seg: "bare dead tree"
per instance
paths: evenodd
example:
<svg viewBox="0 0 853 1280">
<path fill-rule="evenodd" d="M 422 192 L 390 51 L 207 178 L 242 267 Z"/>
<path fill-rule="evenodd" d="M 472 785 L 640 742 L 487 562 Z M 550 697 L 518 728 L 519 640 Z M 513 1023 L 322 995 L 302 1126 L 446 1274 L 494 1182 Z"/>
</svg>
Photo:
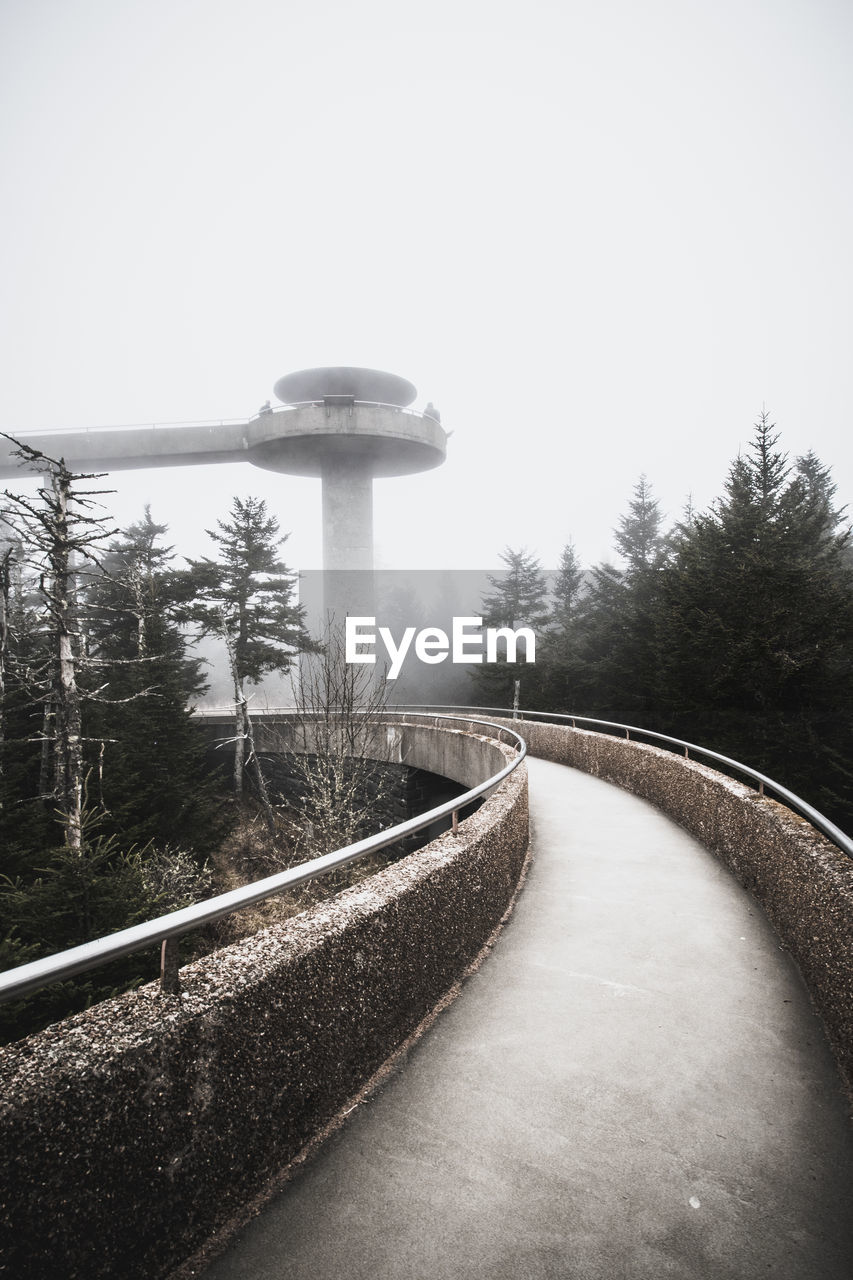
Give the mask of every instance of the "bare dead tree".
<svg viewBox="0 0 853 1280">
<path fill-rule="evenodd" d="M 298 810 L 283 819 L 292 844 L 307 857 L 347 845 L 377 825 L 377 816 L 388 808 L 394 785 L 390 764 L 396 761 L 399 735 L 388 723 L 386 685 L 374 678 L 372 669 L 346 662 L 342 630 L 329 627 L 321 653 L 302 657 L 298 684 L 294 684 L 295 709 L 290 739 L 292 755 L 288 757 L 299 794 Z"/>
<path fill-rule="evenodd" d="M 233 739 L 235 749 L 234 772 L 234 791 L 241 789 L 244 768 L 250 769 L 256 785 L 258 796 L 267 826 L 271 834 L 275 834 L 276 822 L 266 782 L 256 750 L 254 727 L 239 665 L 233 632 L 223 619 L 220 634 L 225 644 L 234 691 L 235 701 L 236 732 Z"/>
<path fill-rule="evenodd" d="M 9 636 L 13 581 L 16 568 L 20 558 L 20 548 L 19 541 L 0 513 L 0 781 L 4 775 L 5 755 L 5 724 L 6 678 L 9 656 Z M 0 793 L 0 805 L 4 801 Z"/>
<path fill-rule="evenodd" d="M 82 567 L 87 565 L 101 572 L 100 552 L 114 531 L 106 523 L 96 499 L 106 491 L 80 487 L 99 477 L 93 473 L 71 473 L 63 459 L 55 459 L 9 437 L 16 446 L 14 451 L 28 469 L 43 476 L 43 484 L 34 498 L 4 491 L 8 507 L 6 519 L 25 544 L 29 563 L 36 576 L 48 640 L 45 667 L 26 673 L 34 693 L 34 701 L 42 703 L 53 740 L 55 772 L 52 797 L 63 816 L 66 843 L 72 851 L 80 852 L 83 841 L 83 798 L 84 768 L 81 706 L 83 697 L 78 683 L 81 643 L 81 631 L 75 578 Z"/>
</svg>

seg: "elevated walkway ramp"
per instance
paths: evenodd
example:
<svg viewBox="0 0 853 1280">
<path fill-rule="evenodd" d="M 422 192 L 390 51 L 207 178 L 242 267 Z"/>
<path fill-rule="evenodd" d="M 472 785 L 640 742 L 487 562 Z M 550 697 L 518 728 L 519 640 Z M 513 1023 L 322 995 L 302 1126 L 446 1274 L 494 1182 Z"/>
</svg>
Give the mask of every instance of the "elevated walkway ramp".
<svg viewBox="0 0 853 1280">
<path fill-rule="evenodd" d="M 524 891 L 495 949 L 381 1092 L 354 1111 L 343 1129 L 202 1273 L 206 1280 L 513 1280 L 659 1280 L 662 1276 L 709 1280 L 849 1280 L 853 1273 L 853 1139 L 839 1078 L 799 976 L 760 911 L 714 857 L 649 804 L 583 773 L 535 759 L 529 761 L 534 862 Z"/>
</svg>

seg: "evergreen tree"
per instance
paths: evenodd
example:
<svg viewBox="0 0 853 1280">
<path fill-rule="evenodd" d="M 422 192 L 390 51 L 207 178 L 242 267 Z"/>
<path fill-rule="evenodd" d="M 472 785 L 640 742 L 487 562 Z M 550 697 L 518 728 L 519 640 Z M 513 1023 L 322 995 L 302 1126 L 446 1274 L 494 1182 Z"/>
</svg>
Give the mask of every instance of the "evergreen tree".
<svg viewBox="0 0 853 1280">
<path fill-rule="evenodd" d="M 52 772 L 52 708 L 50 676 L 54 670 L 48 633 L 38 594 L 38 586 L 26 564 L 28 549 L 16 534 L 4 546 L 3 602 L 4 630 L 2 725 L 0 791 L 0 872 L 15 875 L 31 866 L 32 856 L 57 841 Z"/>
<path fill-rule="evenodd" d="M 592 567 L 589 578 L 589 588 L 581 601 L 573 625 L 573 673 L 570 702 L 564 710 L 602 719 L 627 719 L 631 717 L 628 696 L 633 687 L 632 659 L 628 627 L 629 611 L 629 592 L 624 572 L 605 562 Z"/>
<path fill-rule="evenodd" d="M 554 585 L 549 623 L 537 656 L 540 680 L 540 694 L 543 707 L 556 711 L 573 710 L 578 678 L 577 627 L 580 605 L 586 576 L 581 567 L 573 544 L 569 543 L 563 549 Z"/>
<path fill-rule="evenodd" d="M 663 518 L 658 501 L 653 496 L 651 488 L 645 475 L 641 476 L 635 488 L 626 514 L 621 517 L 617 528 L 614 532 L 616 548 L 627 562 L 626 575 L 631 579 L 659 566 L 665 553 L 665 540 L 661 532 Z"/>
<path fill-rule="evenodd" d="M 67 845 L 43 851 L 37 867 L 29 877 L 0 877 L 0 968 L 7 969 L 90 941 L 157 914 L 149 895 L 145 891 L 138 859 L 120 852 L 113 841 L 103 841 L 87 829 L 90 823 L 84 811 L 82 844 L 78 850 Z M 23 1036 L 111 994 L 124 985 L 156 974 L 151 957 L 130 956 L 81 977 L 46 987 L 26 997 L 0 1007 L 0 1043 Z"/>
<path fill-rule="evenodd" d="M 487 577 L 492 591 L 481 599 L 484 627 L 516 629 L 526 627 L 533 631 L 537 641 L 541 642 L 548 619 L 547 585 L 540 562 L 524 548 L 517 551 L 507 547 L 500 557 L 506 568 L 500 575 Z M 535 665 L 521 661 L 521 654 L 527 650 L 520 642 L 515 663 L 507 663 L 505 654 L 498 650 L 498 662 L 478 666 L 473 673 L 481 689 L 481 695 L 490 705 L 503 706 L 512 705 L 519 687 L 524 688 L 524 700 L 520 705 L 537 706 L 539 692 L 539 682 Z"/>
<path fill-rule="evenodd" d="M 596 718 L 634 723 L 651 727 L 657 718 L 659 671 L 656 618 L 661 579 L 667 560 L 669 542 L 662 530 L 663 517 L 647 478 L 643 474 L 635 487 L 626 514 L 622 516 L 614 533 L 616 547 L 627 564 L 622 570 L 606 562 L 593 568 L 589 589 L 580 603 L 573 625 L 573 695 L 570 709 Z"/>
<path fill-rule="evenodd" d="M 570 543 L 563 548 L 553 591 L 550 623 L 555 626 L 567 625 L 572 622 L 576 614 L 584 583 L 584 572 L 580 565 L 574 545 Z"/>
<path fill-rule="evenodd" d="M 484 625 L 494 627 L 543 626 L 547 619 L 547 587 L 540 562 L 524 548 L 514 551 L 508 547 L 499 556 L 506 567 L 498 577 L 489 575 L 488 580 L 493 591 L 482 599 Z"/>
<path fill-rule="evenodd" d="M 664 577 L 658 624 L 658 647 L 662 669 L 661 718 L 676 735 L 704 743 L 762 769 L 844 823 L 853 815 L 853 731 L 853 580 L 840 513 L 832 507 L 833 488 L 828 473 L 812 455 L 790 470 L 773 426 L 762 413 L 748 453 L 732 464 L 721 500 L 681 532 L 672 567 Z"/>
<path fill-rule="evenodd" d="M 154 843 L 158 846 L 175 845 L 201 853 L 213 847 L 225 832 L 226 820 L 216 780 L 206 766 L 206 749 L 191 716 L 192 701 L 205 691 L 200 659 L 188 656 L 186 640 L 176 617 L 185 609 L 181 580 L 171 572 L 172 548 L 161 543 L 167 527 L 153 521 L 148 506 L 142 520 L 129 526 L 109 547 L 104 561 L 108 573 L 90 588 L 89 662 L 97 667 L 100 688 L 97 697 L 87 706 L 85 718 L 87 736 L 102 752 L 91 756 L 91 765 L 98 773 L 103 832 L 121 834 L 124 845 Z"/>
<path fill-rule="evenodd" d="M 265 502 L 251 497 L 233 500 L 229 521 L 217 521 L 217 529 L 206 531 L 218 548 L 219 558 L 190 561 L 190 577 L 198 598 L 188 613 L 207 633 L 220 636 L 225 642 L 234 691 L 235 707 L 235 739 L 234 790 L 242 793 L 245 768 L 251 769 L 271 826 L 272 820 L 265 784 L 255 752 L 246 688 L 247 684 L 259 684 L 266 673 L 289 671 L 297 651 L 315 648 L 305 630 L 303 609 L 293 600 L 296 577 L 279 557 L 279 549 L 288 536 L 280 534 L 278 521 L 268 514 Z"/>
<path fill-rule="evenodd" d="M 43 850 L 37 865 L 28 876 L 0 876 L 0 971 L 85 943 L 185 906 L 210 893 L 210 871 L 175 850 L 125 850 L 117 838 L 99 832 L 100 816 L 83 810 L 83 837 L 79 850 L 66 845 Z M 0 1043 L 28 1034 L 131 985 L 153 978 L 157 971 L 156 949 L 113 961 L 90 972 L 44 988 L 0 1007 Z M 204 945 L 201 937 L 194 934 L 192 946 Z"/>
<path fill-rule="evenodd" d="M 164 675 L 164 686 L 181 666 L 181 644 L 172 653 L 171 671 L 158 653 L 155 572 L 135 579 L 136 561 L 120 543 L 103 551 L 109 531 L 95 511 L 94 495 L 61 463 L 22 446 L 21 455 L 46 477 L 36 497 L 6 494 L 21 547 L 0 578 L 4 656 L 3 721 L 6 747 L 2 785 L 3 860 L 0 869 L 0 967 L 8 967 L 73 946 L 184 904 L 163 887 L 178 878 L 194 899 L 209 889 L 205 869 L 188 870 L 185 854 L 162 847 L 155 856 L 133 844 L 150 831 L 133 829 L 132 814 L 150 827 L 157 807 L 173 839 L 183 797 L 175 788 L 182 731 L 175 712 L 184 713 L 185 692 L 199 683 L 196 663 L 190 663 L 174 705 L 160 728 L 139 719 L 141 671 Z M 74 979 L 3 1008 L 0 1020 L 3 1035 L 21 1035 L 151 972 L 137 956 L 107 967 L 92 978 Z M 108 797 L 113 783 L 130 800 L 110 815 L 92 804 L 100 755 L 91 756 L 92 730 L 127 753 L 123 770 L 103 774 L 100 793 Z M 193 790 L 186 825 L 197 831 L 205 819 L 198 807 L 204 776 L 180 779 Z M 163 744 L 172 753 L 172 768 L 149 784 L 145 774 Z M 103 559 L 112 558 L 124 579 L 104 578 Z M 64 841 L 57 842 L 56 811 L 61 815 Z M 195 730 L 185 722 L 193 747 L 198 752 Z"/>
<path fill-rule="evenodd" d="M 814 451 L 810 451 L 797 459 L 795 465 L 796 480 L 802 488 L 805 505 L 811 508 L 817 528 L 822 528 L 828 537 L 837 537 L 848 553 L 851 548 L 851 531 L 846 519 L 846 507 L 835 507 L 837 487 L 832 480 L 830 469 L 822 464 Z"/>
</svg>

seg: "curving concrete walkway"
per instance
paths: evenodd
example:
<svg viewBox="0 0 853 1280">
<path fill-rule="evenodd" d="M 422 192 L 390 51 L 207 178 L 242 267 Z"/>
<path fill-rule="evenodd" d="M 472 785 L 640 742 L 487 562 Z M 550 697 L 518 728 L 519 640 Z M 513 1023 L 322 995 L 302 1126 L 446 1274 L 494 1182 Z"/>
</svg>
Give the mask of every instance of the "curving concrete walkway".
<svg viewBox="0 0 853 1280">
<path fill-rule="evenodd" d="M 720 1280 L 849 1280 L 853 1272 L 853 1137 L 835 1068 L 799 977 L 758 909 L 711 855 L 651 806 L 607 784 L 564 767 L 532 759 L 530 766 L 534 862 L 518 905 L 495 950 L 382 1091 L 356 1111 L 319 1155 L 204 1273 L 206 1280 L 656 1280 L 666 1276 Z"/>
</svg>

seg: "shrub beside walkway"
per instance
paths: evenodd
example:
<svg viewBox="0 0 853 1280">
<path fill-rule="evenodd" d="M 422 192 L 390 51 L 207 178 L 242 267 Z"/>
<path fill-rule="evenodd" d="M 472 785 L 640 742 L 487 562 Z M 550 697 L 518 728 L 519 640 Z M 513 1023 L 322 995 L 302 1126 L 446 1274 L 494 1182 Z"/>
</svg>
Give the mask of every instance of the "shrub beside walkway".
<svg viewBox="0 0 853 1280">
<path fill-rule="evenodd" d="M 835 1067 L 799 976 L 758 908 L 709 853 L 650 805 L 592 777 L 536 759 L 529 761 L 534 860 L 524 892 L 494 951 L 379 1094 L 353 1112 L 344 1128 L 204 1273 L 206 1280 L 649 1280 L 671 1275 L 684 1280 L 848 1280 L 853 1273 L 853 1134 Z"/>
</svg>

